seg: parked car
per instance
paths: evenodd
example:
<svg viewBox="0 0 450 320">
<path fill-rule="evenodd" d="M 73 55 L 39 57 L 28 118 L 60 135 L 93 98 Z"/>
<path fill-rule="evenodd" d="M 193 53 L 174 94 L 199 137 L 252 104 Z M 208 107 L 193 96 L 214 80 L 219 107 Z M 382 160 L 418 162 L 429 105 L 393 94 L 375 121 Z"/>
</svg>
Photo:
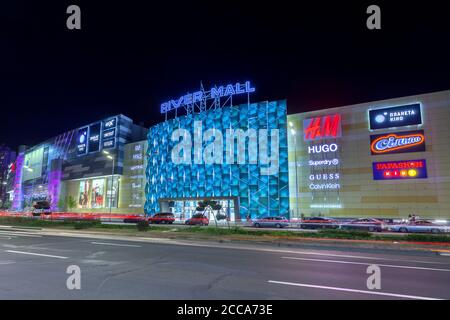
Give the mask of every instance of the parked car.
<svg viewBox="0 0 450 320">
<path fill-rule="evenodd" d="M 425 220 L 419 220 L 417 221 L 411 221 L 407 223 L 387 226 L 389 231 L 407 233 L 439 233 L 450 232 L 450 227 L 445 225 L 438 224 L 431 221 Z"/>
<path fill-rule="evenodd" d="M 194 214 L 191 218 L 186 220 L 185 223 L 187 225 L 199 225 L 201 226 L 206 225 L 206 227 L 209 223 L 209 220 L 205 215 L 201 214 Z"/>
<path fill-rule="evenodd" d="M 358 218 L 360 219 L 355 219 L 349 222 L 345 223 L 341 225 L 341 229 L 348 230 L 365 230 L 371 232 L 380 232 L 384 230 L 385 228 L 384 222 L 380 220 L 372 218 Z"/>
<path fill-rule="evenodd" d="M 124 217 L 123 220 L 124 223 L 139 223 L 137 222 L 141 221 L 146 219 L 142 216 L 136 215 L 128 215 Z"/>
<path fill-rule="evenodd" d="M 32 213 L 33 216 L 39 216 L 42 214 L 47 215 L 51 214 L 51 206 L 49 202 L 50 201 L 44 200 L 42 201 L 37 201 L 37 202 L 33 204 L 31 213 Z"/>
<path fill-rule="evenodd" d="M 175 220 L 174 214 L 170 213 L 156 213 L 156 214 L 148 218 L 149 223 L 152 224 L 172 224 Z"/>
<path fill-rule="evenodd" d="M 331 218 L 323 217 L 310 217 L 312 218 L 302 219 L 300 224 L 300 228 L 307 229 L 315 229 L 330 228 L 334 229 L 339 228 L 339 224 L 338 224 L 337 220 Z"/>
<path fill-rule="evenodd" d="M 260 227 L 264 227 L 281 228 L 289 226 L 289 222 L 286 218 L 277 216 L 272 216 L 274 217 L 266 217 L 261 219 L 257 219 L 257 220 L 253 222 L 253 226 L 258 228 Z"/>
</svg>

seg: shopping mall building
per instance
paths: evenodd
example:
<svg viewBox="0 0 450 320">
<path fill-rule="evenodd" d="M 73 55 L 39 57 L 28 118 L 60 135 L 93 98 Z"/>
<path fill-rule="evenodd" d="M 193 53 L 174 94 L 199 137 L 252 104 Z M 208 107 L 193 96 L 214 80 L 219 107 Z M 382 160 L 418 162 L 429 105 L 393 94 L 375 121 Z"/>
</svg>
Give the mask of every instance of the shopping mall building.
<svg viewBox="0 0 450 320">
<path fill-rule="evenodd" d="M 170 211 L 181 219 L 193 216 L 200 201 L 211 200 L 233 221 L 274 215 L 294 218 L 319 214 L 336 217 L 374 217 L 403 218 L 411 214 L 432 218 L 450 218 L 450 91 L 439 92 L 287 115 L 289 108 L 286 100 L 251 102 L 249 96 L 255 89 L 247 82 L 189 94 L 161 105 L 161 112 L 166 113 L 166 120 L 148 129 L 136 125 L 126 116 L 118 115 L 72 130 L 32 147 L 20 149 L 14 166 L 14 185 L 9 192 L 14 210 L 22 210 L 41 198 L 51 201 L 53 209 L 86 212 L 103 211 L 151 214 Z M 234 103 L 238 95 L 249 98 L 245 103 Z"/>
<path fill-rule="evenodd" d="M 321 213 L 328 216 L 345 217 L 357 217 L 362 216 L 399 218 L 414 214 L 421 217 L 436 218 L 450 218 L 450 151 L 448 147 L 450 139 L 450 90 L 434 93 L 398 98 L 290 115 L 288 119 L 290 207 L 291 217 Z"/>
<path fill-rule="evenodd" d="M 294 218 L 319 214 L 336 217 L 371 217 L 404 218 L 411 214 L 432 218 L 450 218 L 450 152 L 448 146 L 450 139 L 450 90 L 435 93 L 399 98 L 288 115 L 286 101 L 259 102 L 216 108 L 171 119 L 150 128 L 148 136 L 146 201 L 145 209 L 147 213 L 171 211 L 177 214 L 191 215 L 194 211 L 199 200 L 212 199 L 219 201 L 232 220 L 278 215 Z M 256 154 L 250 138 L 241 150 L 247 156 L 242 163 L 226 161 L 227 151 L 217 157 L 213 163 L 195 162 L 196 155 L 202 158 L 200 154 L 217 145 L 211 141 L 227 141 L 227 129 L 247 131 L 252 128 L 261 133 L 264 129 L 269 130 L 254 140 L 260 147 L 263 138 L 272 129 L 278 130 L 278 141 L 259 152 L 268 156 L 274 151 L 274 146 L 278 149 L 277 158 L 278 170 L 274 173 L 264 174 L 261 169 L 266 166 L 259 158 L 252 162 L 251 154 Z M 197 129 L 195 123 L 200 123 L 200 146 L 196 152 L 194 147 L 188 150 L 187 162 L 178 165 L 173 162 L 173 152 L 186 137 L 195 139 Z M 213 130 L 222 132 L 220 139 L 202 139 L 201 133 Z M 180 128 L 184 130 L 181 135 L 172 136 Z M 167 110 L 174 107 L 166 104 L 162 109 Z"/>
<path fill-rule="evenodd" d="M 144 173 L 146 164 L 145 159 L 146 139 L 147 129 L 134 124 L 131 119 L 123 115 L 117 115 L 66 132 L 31 147 L 20 146 L 16 160 L 9 173 L 12 181 L 9 193 L 12 209 L 17 211 L 26 210 L 38 201 L 47 200 L 51 205 L 52 211 L 93 212 L 103 212 L 107 211 L 116 212 L 142 212 L 145 197 L 143 193 L 145 181 Z"/>
</svg>

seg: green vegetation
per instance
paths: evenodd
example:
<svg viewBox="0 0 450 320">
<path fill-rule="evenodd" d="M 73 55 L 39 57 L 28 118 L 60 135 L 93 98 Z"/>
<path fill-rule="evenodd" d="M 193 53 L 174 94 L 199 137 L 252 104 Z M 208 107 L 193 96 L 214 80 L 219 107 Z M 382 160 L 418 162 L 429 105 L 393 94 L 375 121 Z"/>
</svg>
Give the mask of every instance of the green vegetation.
<svg viewBox="0 0 450 320">
<path fill-rule="evenodd" d="M 77 202 L 73 196 L 68 196 L 66 200 L 66 203 L 67 207 L 69 210 L 75 208 L 77 206 Z"/>
<path fill-rule="evenodd" d="M 220 220 L 224 220 L 228 217 L 222 211 L 223 207 L 222 206 L 218 201 L 212 200 L 203 200 L 205 201 L 200 201 L 198 202 L 198 206 L 196 209 L 197 212 L 202 212 L 204 216 L 205 214 L 207 217 L 207 212 L 208 212 L 214 216 L 215 226 L 218 227 L 217 221 Z M 227 223 L 229 229 L 231 227 L 230 226 L 227 219 Z"/>
<path fill-rule="evenodd" d="M 139 232 L 140 231 L 147 231 L 149 228 L 149 222 L 146 220 L 143 220 L 139 221 L 136 225 L 136 226 Z"/>
<path fill-rule="evenodd" d="M 11 208 L 12 204 L 13 203 L 9 200 L 6 200 L 2 205 L 0 208 L 2 209 L 6 209 L 6 210 Z"/>
<path fill-rule="evenodd" d="M 61 198 L 59 199 L 58 204 L 58 208 L 59 210 L 64 212 L 65 211 L 70 210 L 76 207 L 77 206 L 77 202 L 75 198 L 72 196 L 67 196 L 69 197 Z"/>
<path fill-rule="evenodd" d="M 66 203 L 66 199 L 61 197 L 58 201 L 58 210 L 63 212 L 65 211 L 67 206 Z"/>
<path fill-rule="evenodd" d="M 363 231 L 353 231 L 330 229 L 322 229 L 316 232 L 293 231 L 281 230 L 269 230 L 238 227 L 223 228 L 192 226 L 187 227 L 181 226 L 161 226 L 149 225 L 147 221 L 143 221 L 136 224 L 123 225 L 113 224 L 103 224 L 99 221 L 77 221 L 73 220 L 57 221 L 45 220 L 37 218 L 32 219 L 24 217 L 0 217 L 0 225 L 8 225 L 22 227 L 53 228 L 73 229 L 110 230 L 122 230 L 129 233 L 138 232 L 163 232 L 167 234 L 178 235 L 187 235 L 192 234 L 223 237 L 243 237 L 257 240 L 258 238 L 280 240 L 280 239 L 293 240 L 305 238 L 339 239 L 358 240 L 404 241 L 415 242 L 419 242 L 450 243 L 450 235 L 442 234 L 412 234 L 404 235 L 380 234 L 375 234 Z"/>
<path fill-rule="evenodd" d="M 326 238 L 349 239 L 367 239 L 372 236 L 369 232 L 357 231 L 345 231 L 330 229 L 323 229 L 317 232 L 309 232 L 295 231 L 279 230 L 275 231 L 271 230 L 251 229 L 239 227 L 233 227 L 229 229 L 223 228 L 219 228 L 209 227 L 207 228 L 195 226 L 182 230 L 185 231 L 195 233 L 200 233 L 214 235 L 247 235 L 284 237 L 293 238 Z"/>
<path fill-rule="evenodd" d="M 404 237 L 405 241 L 425 242 L 440 242 L 444 243 L 446 242 L 450 242 L 450 236 L 448 235 L 443 234 L 439 235 L 423 234 L 409 234 Z"/>
<path fill-rule="evenodd" d="M 100 226 L 98 221 L 75 221 L 77 222 L 73 222 L 73 225 L 74 229 L 78 230 L 82 229 L 86 229 Z"/>
<path fill-rule="evenodd" d="M 327 238 L 348 239 L 360 239 L 364 240 L 373 237 L 373 235 L 369 232 L 365 231 L 351 230 L 347 230 L 327 229 L 322 229 L 317 233 L 321 236 L 327 237 Z"/>
<path fill-rule="evenodd" d="M 0 217 L 0 225 L 5 225 L 25 227 L 47 228 L 50 227 L 61 228 L 59 227 L 68 228 L 84 229 L 101 226 L 101 223 L 98 221 L 77 221 L 71 220 L 73 221 L 67 220 L 63 221 L 53 220 L 55 221 L 49 220 L 37 219 L 35 218 L 33 219 L 25 217 Z"/>
</svg>

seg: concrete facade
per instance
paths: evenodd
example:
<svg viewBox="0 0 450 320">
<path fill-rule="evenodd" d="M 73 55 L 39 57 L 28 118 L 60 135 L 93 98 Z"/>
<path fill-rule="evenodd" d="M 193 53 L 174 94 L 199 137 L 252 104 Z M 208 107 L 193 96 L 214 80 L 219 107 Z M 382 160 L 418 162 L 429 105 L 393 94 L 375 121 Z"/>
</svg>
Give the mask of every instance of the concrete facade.
<svg viewBox="0 0 450 320">
<path fill-rule="evenodd" d="M 426 218 L 450 218 L 450 151 L 448 147 L 450 139 L 450 91 L 432 93 L 359 104 L 304 113 L 288 115 L 290 131 L 288 135 L 290 202 L 291 217 L 315 215 L 319 214 L 336 217 L 357 217 L 362 216 L 400 218 L 413 214 Z M 425 138 L 425 151 L 372 155 L 371 150 L 371 135 L 401 133 L 422 130 Z M 371 131 L 369 121 L 369 110 L 379 109 L 412 104 L 421 103 L 422 124 L 385 128 Z M 413 179 L 374 180 L 373 163 L 378 162 L 410 161 L 419 159 L 426 160 L 427 178 Z M 331 115 L 341 115 L 341 133 L 336 136 L 305 142 L 305 125 L 309 122 L 303 120 Z M 316 177 L 322 177 L 322 173 L 334 178 L 338 187 L 331 189 L 312 190 L 311 185 Z M 338 150 L 311 154 L 309 147 L 335 144 Z M 310 161 L 335 160 L 336 165 L 310 165 Z"/>
</svg>

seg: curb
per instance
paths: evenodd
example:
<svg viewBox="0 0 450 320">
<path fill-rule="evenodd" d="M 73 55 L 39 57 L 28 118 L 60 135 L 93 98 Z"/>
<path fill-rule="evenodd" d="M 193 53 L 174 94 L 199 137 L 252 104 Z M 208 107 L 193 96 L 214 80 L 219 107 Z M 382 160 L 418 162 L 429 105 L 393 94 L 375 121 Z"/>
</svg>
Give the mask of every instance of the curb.
<svg viewBox="0 0 450 320">
<path fill-rule="evenodd" d="M 42 230 L 42 228 L 38 227 L 19 226 L 0 225 L 0 229 L 4 228 L 9 230 L 12 229 L 17 229 L 21 230 L 19 229 L 30 230 Z"/>
</svg>

